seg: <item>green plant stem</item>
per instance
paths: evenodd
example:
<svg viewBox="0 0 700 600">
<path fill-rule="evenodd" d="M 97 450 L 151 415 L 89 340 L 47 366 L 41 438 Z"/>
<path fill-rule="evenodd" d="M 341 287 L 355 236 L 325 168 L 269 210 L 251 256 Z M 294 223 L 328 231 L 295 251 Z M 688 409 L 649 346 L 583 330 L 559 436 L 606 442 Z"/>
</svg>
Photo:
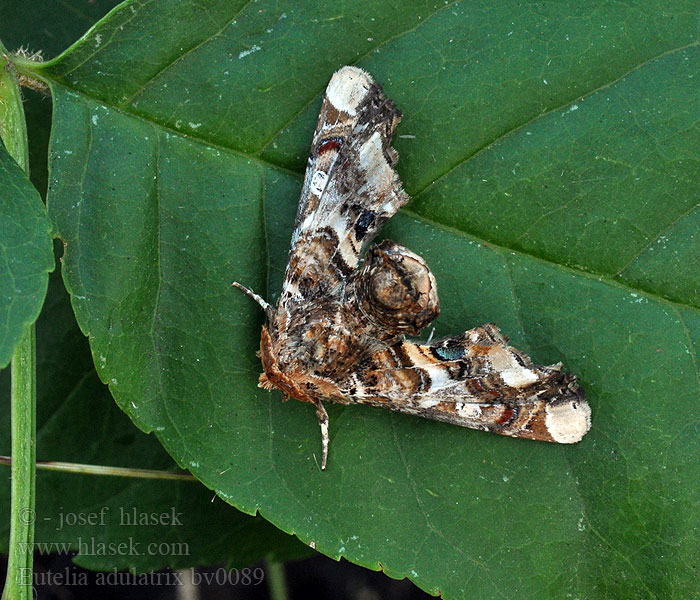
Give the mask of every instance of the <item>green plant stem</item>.
<svg viewBox="0 0 700 600">
<path fill-rule="evenodd" d="M 11 447 L 12 453 L 10 531 L 8 566 L 2 600 L 28 600 L 32 599 L 35 484 L 36 359 L 34 326 L 30 325 L 16 349 L 11 363 Z M 5 49 L 0 42 L 0 135 L 9 153 L 24 171 L 28 173 L 28 149 L 25 118 L 17 78 L 8 59 Z"/>
<path fill-rule="evenodd" d="M 265 562 L 266 564 L 266 578 L 271 600 L 288 600 L 288 595 L 285 572 L 283 563 L 267 558 Z"/>
<path fill-rule="evenodd" d="M 36 404 L 35 349 L 35 330 L 31 325 L 18 346 L 13 357 L 11 369 L 11 432 L 12 438 L 11 501 L 11 512 L 8 567 L 5 585 L 2 600 L 32 599 L 32 572 L 34 528 L 35 472 L 35 408 Z"/>
</svg>

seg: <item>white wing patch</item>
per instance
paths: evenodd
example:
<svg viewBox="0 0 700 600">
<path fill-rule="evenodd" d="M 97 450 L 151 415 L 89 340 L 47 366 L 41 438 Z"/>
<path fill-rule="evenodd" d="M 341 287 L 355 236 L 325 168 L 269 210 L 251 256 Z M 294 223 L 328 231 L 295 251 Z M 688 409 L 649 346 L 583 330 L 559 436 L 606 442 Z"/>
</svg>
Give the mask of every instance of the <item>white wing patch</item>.
<svg viewBox="0 0 700 600">
<path fill-rule="evenodd" d="M 326 92 L 326 96 L 329 102 L 338 110 L 346 113 L 352 116 L 356 116 L 356 110 L 367 94 L 370 88 L 372 81 L 368 74 L 359 68 L 348 66 L 341 69 L 334 74 L 329 83 Z"/>
</svg>

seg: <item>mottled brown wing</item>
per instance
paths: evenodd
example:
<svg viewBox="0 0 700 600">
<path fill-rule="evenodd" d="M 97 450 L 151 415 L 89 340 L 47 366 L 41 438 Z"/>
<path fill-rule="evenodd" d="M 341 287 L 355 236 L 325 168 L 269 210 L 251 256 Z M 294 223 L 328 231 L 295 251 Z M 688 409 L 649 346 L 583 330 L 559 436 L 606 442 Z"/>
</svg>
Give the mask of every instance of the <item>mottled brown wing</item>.
<svg viewBox="0 0 700 600">
<path fill-rule="evenodd" d="M 358 268 L 360 258 L 381 227 L 408 199 L 394 170 L 397 157 L 390 144 L 401 114 L 368 74 L 355 67 L 344 67 L 332 76 L 325 95 L 313 141 L 295 226 L 283 289 L 276 310 L 251 291 L 236 284 L 264 308 L 269 320 L 262 330 L 260 354 L 265 372 L 260 377 L 260 385 L 267 389 L 279 388 L 284 395 L 315 404 L 321 430 L 323 450 L 321 468 L 325 468 L 329 443 L 328 418 L 322 402 L 362 403 L 510 436 L 562 443 L 579 442 L 590 427 L 590 408 L 573 375 L 561 372 L 561 365 L 537 366 L 524 354 L 511 347 L 493 324 L 424 345 L 405 340 L 404 335 L 415 335 L 440 313 L 435 279 L 422 257 L 387 239 L 366 253 L 362 268 Z"/>
<path fill-rule="evenodd" d="M 361 255 L 381 227 L 408 199 L 393 168 L 398 157 L 389 144 L 401 116 L 393 102 L 385 97 L 380 86 L 365 72 L 355 67 L 344 67 L 334 74 L 327 88 L 313 140 L 298 211 L 280 303 L 280 307 L 320 297 L 339 296 L 343 294 L 344 281 L 357 266 Z"/>
<path fill-rule="evenodd" d="M 525 354 L 509 346 L 495 325 L 487 324 L 456 336 L 426 344 L 418 344 L 406 340 L 377 351 L 341 384 L 342 395 L 352 402 L 365 403 L 436 420 L 510 436 L 562 443 L 574 443 L 580 441 L 590 428 L 590 408 L 573 375 L 561 371 L 561 365 L 535 366 Z"/>
</svg>

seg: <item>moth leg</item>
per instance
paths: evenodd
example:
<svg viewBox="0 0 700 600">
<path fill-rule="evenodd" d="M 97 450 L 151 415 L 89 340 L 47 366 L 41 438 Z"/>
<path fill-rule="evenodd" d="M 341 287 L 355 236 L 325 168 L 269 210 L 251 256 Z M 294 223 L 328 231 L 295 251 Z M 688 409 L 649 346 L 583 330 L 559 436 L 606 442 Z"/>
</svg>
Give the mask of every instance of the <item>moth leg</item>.
<svg viewBox="0 0 700 600">
<path fill-rule="evenodd" d="M 324 470 L 326 469 L 329 445 L 329 418 L 324 406 L 320 400 L 314 400 L 314 404 L 316 408 L 316 413 L 321 430 L 322 442 L 322 456 L 321 469 Z"/>
<path fill-rule="evenodd" d="M 251 298 L 260 305 L 263 310 L 268 318 L 271 319 L 273 315 L 274 311 L 270 304 L 266 302 L 263 298 L 248 288 L 239 283 L 235 281 L 230 285 L 237 288 Z"/>
</svg>

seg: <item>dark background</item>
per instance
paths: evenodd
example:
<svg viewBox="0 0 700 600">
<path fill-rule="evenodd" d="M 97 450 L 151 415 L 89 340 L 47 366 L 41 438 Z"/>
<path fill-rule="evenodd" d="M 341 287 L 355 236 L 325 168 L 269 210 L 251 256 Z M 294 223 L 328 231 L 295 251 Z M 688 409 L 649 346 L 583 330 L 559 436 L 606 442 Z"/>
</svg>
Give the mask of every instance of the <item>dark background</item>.
<svg viewBox="0 0 700 600">
<path fill-rule="evenodd" d="M 193 590 L 188 590 L 186 585 L 176 585 L 177 578 L 166 570 L 157 572 L 161 574 L 161 585 L 96 585 L 97 573 L 83 569 L 73 564 L 69 556 L 47 555 L 35 555 L 35 582 L 47 582 L 60 580 L 77 583 L 73 585 L 36 585 L 35 600 L 78 600 L 99 598 L 103 600 L 224 600 L 267 600 L 271 598 L 267 583 L 267 573 L 259 584 L 243 585 L 215 584 L 209 585 L 202 583 Z M 289 600 L 315 598 L 342 600 L 419 600 L 433 598 L 417 588 L 407 580 L 393 580 L 381 573 L 372 571 L 344 561 L 338 562 L 323 556 L 319 555 L 308 559 L 290 561 L 284 565 Z M 216 576 L 216 571 L 225 565 L 194 569 L 199 574 L 210 573 L 212 578 Z M 4 582 L 7 556 L 3 555 L 0 565 L 0 576 Z M 265 569 L 265 562 L 250 565 L 249 569 Z M 121 572 L 126 581 L 135 581 L 134 576 Z"/>
</svg>

